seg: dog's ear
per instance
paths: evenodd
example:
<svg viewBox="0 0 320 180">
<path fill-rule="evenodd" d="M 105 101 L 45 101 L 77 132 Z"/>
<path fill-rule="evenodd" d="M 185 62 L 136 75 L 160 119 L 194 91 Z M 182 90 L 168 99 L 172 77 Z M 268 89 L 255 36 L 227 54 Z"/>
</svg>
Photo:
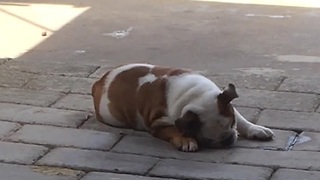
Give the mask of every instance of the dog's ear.
<svg viewBox="0 0 320 180">
<path fill-rule="evenodd" d="M 232 84 L 228 84 L 228 86 L 223 90 L 224 91 L 217 96 L 219 97 L 217 97 L 219 102 L 225 105 L 229 104 L 232 100 L 238 97 L 238 94 L 237 94 L 235 86 Z"/>
<path fill-rule="evenodd" d="M 195 113 L 191 111 L 187 111 L 183 116 L 175 121 L 175 125 L 178 129 L 184 136 L 193 137 L 197 134 L 200 129 L 201 125 L 201 123 L 198 114 Z"/>
</svg>

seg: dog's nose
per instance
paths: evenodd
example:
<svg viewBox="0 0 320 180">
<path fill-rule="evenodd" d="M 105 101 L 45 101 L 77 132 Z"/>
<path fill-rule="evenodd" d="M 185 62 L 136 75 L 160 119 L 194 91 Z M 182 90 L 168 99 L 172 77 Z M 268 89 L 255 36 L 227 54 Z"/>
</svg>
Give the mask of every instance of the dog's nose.
<svg viewBox="0 0 320 180">
<path fill-rule="evenodd" d="M 224 147 L 228 147 L 234 144 L 236 140 L 236 136 L 233 134 L 230 135 L 226 138 L 221 141 L 220 140 L 220 144 Z"/>
</svg>

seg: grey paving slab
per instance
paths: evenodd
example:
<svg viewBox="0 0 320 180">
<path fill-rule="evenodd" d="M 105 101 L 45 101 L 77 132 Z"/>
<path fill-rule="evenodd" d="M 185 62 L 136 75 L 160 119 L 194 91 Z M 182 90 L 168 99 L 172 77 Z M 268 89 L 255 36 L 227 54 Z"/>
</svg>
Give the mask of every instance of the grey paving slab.
<svg viewBox="0 0 320 180">
<path fill-rule="evenodd" d="M 110 66 L 106 65 L 103 65 L 105 66 L 101 66 L 99 69 L 89 76 L 90 78 L 94 78 L 97 79 L 102 77 L 105 73 L 109 71 L 115 67 L 117 66 L 109 65 Z"/>
<path fill-rule="evenodd" d="M 219 74 L 212 76 L 204 75 L 207 77 L 212 80 L 220 87 L 225 87 L 230 83 L 234 84 L 237 88 L 259 89 L 264 90 L 275 90 L 280 84 L 283 78 L 284 77 L 278 76 L 265 76 L 252 74 L 252 75 L 236 73 L 232 73 L 228 74 Z"/>
<path fill-rule="evenodd" d="M 11 104 L 5 103 L 0 103 L 0 119 L 14 122 L 18 122 L 32 124 L 41 124 L 54 125 L 68 127 L 76 127 L 80 125 L 84 121 L 87 119 L 88 114 L 84 112 L 65 110 L 50 108 L 41 107 L 37 107 L 26 105 Z"/>
<path fill-rule="evenodd" d="M 20 165 L 8 164 L 4 164 L 0 163 L 0 169 L 1 179 L 6 180 L 77 180 L 80 176 L 84 175 L 84 172 L 68 169 L 63 168 L 59 168 L 40 166 L 28 166 Z"/>
<path fill-rule="evenodd" d="M 91 95 L 91 90 L 92 86 L 96 80 L 95 79 L 85 78 L 81 78 L 83 79 L 78 79 L 74 85 L 72 86 L 71 93 L 86 94 Z"/>
<path fill-rule="evenodd" d="M 95 118 L 96 117 L 92 117 L 90 118 L 79 128 L 84 129 L 88 129 L 95 130 L 99 131 L 108 132 L 119 134 L 129 135 L 140 136 L 151 136 L 148 132 L 144 131 L 137 131 L 130 129 L 113 127 L 106 124 L 102 123 Z"/>
<path fill-rule="evenodd" d="M 275 137 L 273 140 L 269 141 L 262 141 L 248 140 L 240 137 L 236 143 L 235 142 L 235 147 L 251 148 L 266 149 L 281 150 L 285 150 L 288 145 L 289 145 L 288 142 L 291 142 L 292 138 L 295 137 L 296 133 L 292 131 L 288 131 L 272 129 L 273 133 L 274 131 Z"/>
<path fill-rule="evenodd" d="M 114 172 L 120 172 L 134 174 L 143 174 L 145 173 L 158 162 L 158 159 L 150 157 L 134 155 L 124 154 L 120 154 L 108 152 L 92 150 L 84 150 L 69 148 L 59 148 L 53 150 L 41 159 L 39 160 L 37 164 L 54 166 L 67 167 L 84 170 L 94 170 Z"/>
<path fill-rule="evenodd" d="M 289 111 L 268 110 L 264 110 L 261 114 L 260 118 L 259 118 L 257 123 L 261 125 L 263 125 L 274 128 L 289 129 L 293 129 L 311 131 L 320 131 L 320 123 L 319 125 L 320 114 L 318 113 L 297 112 Z"/>
<path fill-rule="evenodd" d="M 316 93 L 320 94 L 320 77 L 312 76 L 314 77 L 306 76 L 301 76 L 299 77 L 289 77 L 289 78 L 284 80 L 284 81 L 279 88 L 279 90 L 285 91 L 296 92 L 303 92 L 312 93 Z"/>
<path fill-rule="evenodd" d="M 294 146 L 293 145 L 293 150 L 311 151 L 320 151 L 320 133 L 308 132 L 302 132 L 298 137 L 298 139 Z"/>
<path fill-rule="evenodd" d="M 235 149 L 232 154 L 228 154 L 230 155 L 224 159 L 225 162 L 249 165 L 253 165 L 270 167 L 277 168 L 289 168 L 309 170 L 320 170 L 320 152 L 300 151 L 272 151 L 268 150 L 250 149 Z"/>
<path fill-rule="evenodd" d="M 232 102 L 239 106 L 255 107 L 264 108 L 284 110 L 306 111 L 313 112 L 317 106 L 319 102 L 319 96 L 312 94 L 295 93 L 289 92 L 278 92 L 274 91 L 256 90 L 246 89 L 248 90 L 239 89 L 238 91 L 239 97 Z"/>
<path fill-rule="evenodd" d="M 151 137 L 144 137 L 126 136 L 111 150 L 114 152 L 123 153 L 127 153 L 159 157 L 166 158 L 182 159 L 195 160 L 211 162 L 222 162 L 225 157 L 229 155 L 233 151 L 227 151 L 219 149 L 204 149 L 198 152 L 194 153 L 181 152 L 176 149 L 169 143 L 159 139 Z"/>
<path fill-rule="evenodd" d="M 61 109 L 76 110 L 91 112 L 94 112 L 93 101 L 93 99 L 91 95 L 70 94 L 69 94 L 68 95 L 56 102 L 52 107 L 61 108 Z"/>
<path fill-rule="evenodd" d="M 24 88 L 28 89 L 37 90 L 45 90 L 62 92 L 66 93 L 70 92 L 75 93 L 87 94 L 91 94 L 91 87 L 95 80 L 94 79 L 86 78 L 82 78 L 63 76 L 59 76 L 44 75 L 34 78 L 25 85 Z"/>
<path fill-rule="evenodd" d="M 21 72 L 12 70 L 8 70 L 3 68 L 0 68 L 0 87 L 7 87 L 14 88 L 18 88 L 22 86 L 28 82 L 31 78 L 36 76 L 36 75 L 28 73 Z"/>
<path fill-rule="evenodd" d="M 111 180 L 163 180 L 164 178 L 149 177 L 136 175 L 119 174 L 111 173 L 107 173 L 95 172 L 91 172 L 89 173 L 80 180 L 108 180 L 106 179 Z M 167 178 L 164 180 L 174 180 L 172 179 L 167 179 Z"/>
<path fill-rule="evenodd" d="M 9 63 L 5 63 L 4 67 L 10 70 L 16 70 L 24 72 L 39 74 L 43 75 L 44 74 L 54 75 L 67 76 L 86 77 L 93 73 L 98 67 L 99 66 L 91 65 L 84 65 L 77 63 L 72 63 L 74 64 L 63 62 L 65 63 L 60 63 L 56 61 L 46 62 L 42 61 L 41 63 L 30 62 L 24 61 L 12 61 Z"/>
<path fill-rule="evenodd" d="M 286 169 L 280 169 L 275 172 L 270 180 L 319 180 L 320 174 L 320 172 L 318 171 L 306 171 L 302 170 Z"/>
<path fill-rule="evenodd" d="M 178 178 L 181 179 L 217 179 L 240 180 L 267 180 L 270 176 L 272 172 L 272 168 L 256 167 L 241 165 L 233 165 L 219 164 L 199 162 L 190 161 L 174 160 L 163 160 L 155 166 L 150 172 L 149 174 L 158 176 Z"/>
<path fill-rule="evenodd" d="M 249 121 L 254 123 L 256 122 L 258 117 L 260 113 L 260 110 L 256 108 L 252 108 L 240 107 L 236 107 L 236 108 L 240 113 L 243 116 Z"/>
<path fill-rule="evenodd" d="M 21 89 L 5 88 L 0 88 L 0 102 L 13 103 L 21 104 L 25 104 L 39 106 L 48 106 L 53 103 L 61 97 L 63 96 L 62 94 L 58 92 L 38 91 Z"/>
<path fill-rule="evenodd" d="M 7 140 L 17 142 L 22 142 L 34 144 L 47 145 L 57 146 L 72 147 L 91 149 L 106 150 L 110 149 L 115 143 L 119 140 L 120 136 L 115 134 L 90 130 L 83 130 L 77 129 L 56 127 L 39 125 L 25 125 L 14 134 L 6 139 Z"/>
<path fill-rule="evenodd" d="M 13 123 L 9 122 L 0 121 L 0 139 L 1 139 L 7 135 L 11 132 L 19 128 L 21 126 L 17 123 Z"/>
<path fill-rule="evenodd" d="M 0 142 L 0 150 L 1 148 L 0 155 L 0 162 L 20 163 L 27 164 L 32 164 L 36 159 L 44 154 L 44 153 L 49 149 L 43 146 L 24 144 L 18 143 L 4 142 Z"/>
</svg>

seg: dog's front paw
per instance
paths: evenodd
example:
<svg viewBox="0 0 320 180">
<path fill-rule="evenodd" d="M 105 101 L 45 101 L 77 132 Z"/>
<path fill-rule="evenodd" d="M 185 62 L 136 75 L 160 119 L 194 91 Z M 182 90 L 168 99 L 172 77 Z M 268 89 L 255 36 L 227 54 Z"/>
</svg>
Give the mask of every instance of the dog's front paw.
<svg viewBox="0 0 320 180">
<path fill-rule="evenodd" d="M 198 150 L 198 145 L 197 141 L 193 138 L 185 137 L 174 137 L 171 141 L 172 144 L 179 150 L 186 152 L 194 152 Z"/>
<path fill-rule="evenodd" d="M 253 126 L 249 127 L 247 134 L 247 138 L 249 139 L 253 139 L 265 141 L 272 140 L 274 136 L 274 133 L 268 128 L 258 125 L 251 125 Z"/>
</svg>

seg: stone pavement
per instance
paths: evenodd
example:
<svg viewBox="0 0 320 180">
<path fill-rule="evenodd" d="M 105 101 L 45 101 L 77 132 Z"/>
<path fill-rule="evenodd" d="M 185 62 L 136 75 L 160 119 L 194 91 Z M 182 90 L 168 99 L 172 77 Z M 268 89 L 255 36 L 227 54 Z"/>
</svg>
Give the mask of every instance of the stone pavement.
<svg viewBox="0 0 320 180">
<path fill-rule="evenodd" d="M 316 9 L 269 6 L 243 5 L 181 0 L 162 1 L 129 0 L 91 1 L 49 1 L 55 6 L 79 8 L 89 6 L 89 10 L 58 31 L 47 33 L 53 35 L 42 43 L 18 57 L 8 58 L 0 53 L 0 114 L 0 180 L 96 180 L 113 179 L 130 180 L 191 179 L 268 180 L 320 180 L 320 108 L 319 23 L 320 11 Z M 142 61 L 141 59 L 158 64 L 191 68 L 201 72 L 222 87 L 233 82 L 238 89 L 239 98 L 234 101 L 240 112 L 252 122 L 272 128 L 275 133 L 275 140 L 268 142 L 249 141 L 240 138 L 232 149 L 208 149 L 193 153 L 179 152 L 167 143 L 152 137 L 144 132 L 115 128 L 97 122 L 93 114 L 92 98 L 90 94 L 92 83 L 110 68 L 121 63 Z M 108 37 L 114 30 L 132 27 L 131 34 L 123 38 Z M 0 3 L 1 12 L 9 12 L 15 4 L 9 1 Z M 32 8 L 38 0 L 21 0 L 20 8 Z M 9 49 L 14 51 L 16 43 Z"/>
<path fill-rule="evenodd" d="M 0 139 L 0 169 L 1 179 L 16 179 L 67 180 L 72 179 L 93 180 L 117 178 L 122 179 L 257 179 L 265 180 L 297 179 L 320 179 L 320 173 L 320 118 L 319 107 L 320 103 L 319 88 L 320 79 L 277 76 L 249 75 L 233 73 L 225 74 L 205 75 L 222 86 L 229 82 L 235 83 L 239 90 L 240 98 L 233 102 L 244 115 L 253 122 L 273 128 L 276 136 L 275 140 L 268 142 L 259 142 L 240 139 L 236 144 L 234 148 L 222 150 L 203 150 L 196 153 L 190 153 L 178 152 L 167 143 L 152 137 L 146 133 L 123 129 L 119 129 L 98 123 L 93 115 L 92 100 L 89 92 L 91 86 L 103 67 L 88 68 L 84 66 L 69 70 L 57 69 L 64 75 L 25 72 L 15 67 L 10 62 L 1 66 L 0 77 Z M 9 77 L 7 73 L 14 74 Z"/>
</svg>

